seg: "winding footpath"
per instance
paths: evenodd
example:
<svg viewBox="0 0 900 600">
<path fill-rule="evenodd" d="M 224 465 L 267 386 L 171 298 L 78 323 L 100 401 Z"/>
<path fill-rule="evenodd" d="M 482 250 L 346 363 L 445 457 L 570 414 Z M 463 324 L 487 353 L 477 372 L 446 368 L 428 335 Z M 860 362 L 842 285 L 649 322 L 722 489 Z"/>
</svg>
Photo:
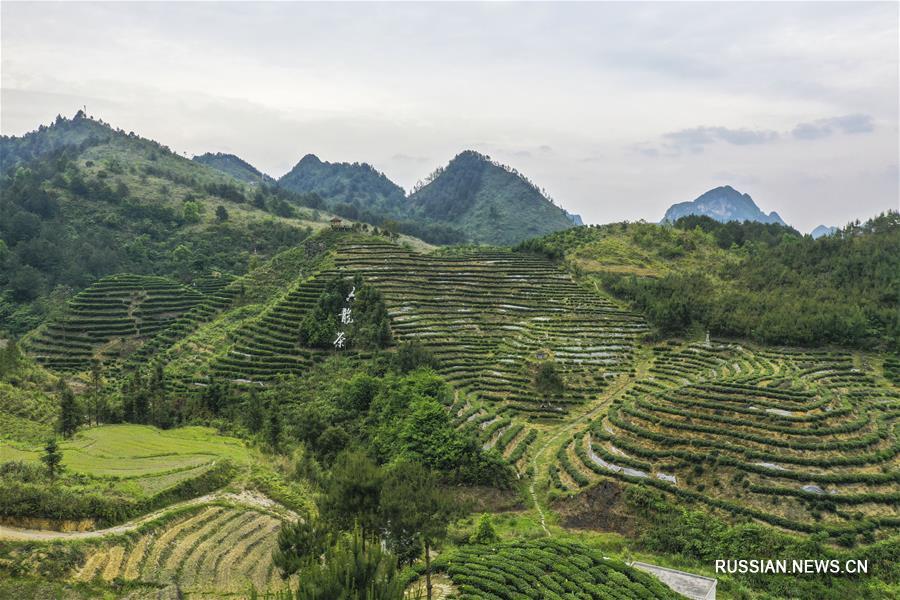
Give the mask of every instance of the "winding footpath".
<svg viewBox="0 0 900 600">
<path fill-rule="evenodd" d="M 88 539 L 120 534 L 132 531 L 144 524 L 179 509 L 196 505 L 200 505 L 218 501 L 223 501 L 246 506 L 252 508 L 282 513 L 287 518 L 297 518 L 296 513 L 278 505 L 267 497 L 246 490 L 238 493 L 225 493 L 219 492 L 198 497 L 171 505 L 127 522 L 109 528 L 86 531 L 65 532 L 49 530 L 37 530 L 0 525 L 0 541 L 48 541 Z"/>
<path fill-rule="evenodd" d="M 621 393 L 632 385 L 636 379 L 628 376 L 614 386 L 596 406 L 587 412 L 566 424 L 549 437 L 533 455 L 531 461 L 534 475 L 529 485 L 529 492 L 540 519 L 540 524 L 546 535 L 551 535 L 546 523 L 546 516 L 537 495 L 536 486 L 539 459 L 550 446 L 555 444 L 560 437 L 569 434 L 573 428 L 593 419 L 602 411 Z"/>
</svg>

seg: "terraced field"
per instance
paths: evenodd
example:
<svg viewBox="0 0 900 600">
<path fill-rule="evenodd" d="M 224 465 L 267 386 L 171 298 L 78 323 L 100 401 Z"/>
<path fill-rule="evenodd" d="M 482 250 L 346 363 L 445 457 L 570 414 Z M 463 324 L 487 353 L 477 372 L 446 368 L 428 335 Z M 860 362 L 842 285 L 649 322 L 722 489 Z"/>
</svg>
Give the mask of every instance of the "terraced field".
<svg viewBox="0 0 900 600">
<path fill-rule="evenodd" d="M 301 346 L 298 335 L 300 324 L 307 311 L 314 306 L 328 280 L 327 276 L 302 279 L 282 298 L 256 318 L 238 330 L 229 349 L 212 364 L 213 373 L 236 384 L 251 384 L 270 381 L 278 376 L 287 374 L 296 375 L 302 374 L 316 358 L 322 356 L 322 352 Z"/>
<path fill-rule="evenodd" d="M 681 497 L 797 531 L 826 531 L 835 536 L 875 536 L 900 525 L 900 473 L 898 469 L 900 398 L 898 390 L 878 385 L 872 375 L 855 366 L 852 355 L 784 350 L 752 351 L 739 345 L 710 343 L 658 348 L 649 375 L 615 400 L 606 415 L 576 433 L 560 448 L 549 475 L 555 487 L 574 490 L 604 476 L 631 482 L 641 481 Z"/>
<path fill-rule="evenodd" d="M 441 373 L 458 389 L 480 400 L 525 416 L 556 419 L 565 415 L 568 409 L 597 396 L 611 380 L 631 368 L 635 338 L 647 330 L 642 319 L 574 283 L 570 277 L 546 259 L 500 250 L 437 254 L 417 254 L 387 243 L 362 242 L 344 244 L 335 258 L 336 273 L 360 274 L 383 292 L 391 316 L 393 333 L 399 341 L 418 341 L 438 357 Z M 552 359 L 561 367 L 566 386 L 565 392 L 552 398 L 539 398 L 530 382 L 538 361 Z"/>
<path fill-rule="evenodd" d="M 26 348 L 42 364 L 57 370 L 86 370 L 94 359 L 104 363 L 112 363 L 128 355 L 179 318 L 201 304 L 208 298 L 216 298 L 214 288 L 210 287 L 210 294 L 204 294 L 200 289 L 190 288 L 161 277 L 122 274 L 103 278 L 73 298 L 69 304 L 65 316 L 40 329 L 28 342 Z"/>
<path fill-rule="evenodd" d="M 445 570 L 456 588 L 461 599 L 532 599 L 551 600 L 564 598 L 617 599 L 676 599 L 681 597 L 653 577 L 619 562 L 604 558 L 600 552 L 579 544 L 549 539 L 485 546 L 466 546 L 438 559 L 435 563 L 436 569 Z"/>
<path fill-rule="evenodd" d="M 194 598 L 246 593 L 252 584 L 258 590 L 274 590 L 284 585 L 272 563 L 271 556 L 282 521 L 276 514 L 241 506 L 210 505 L 191 509 L 142 535 L 95 546 L 86 552 L 88 558 L 72 575 L 77 582 L 94 580 L 135 582 L 158 586 L 175 584 L 180 592 Z"/>
<path fill-rule="evenodd" d="M 538 434 L 537 430 L 528 426 L 521 420 L 499 412 L 492 406 L 483 402 L 475 401 L 464 395 L 460 395 L 455 403 L 450 406 L 449 411 L 457 428 L 472 428 L 485 449 L 492 448 L 496 450 L 521 473 L 525 471 L 525 463 L 528 451 Z"/>
</svg>

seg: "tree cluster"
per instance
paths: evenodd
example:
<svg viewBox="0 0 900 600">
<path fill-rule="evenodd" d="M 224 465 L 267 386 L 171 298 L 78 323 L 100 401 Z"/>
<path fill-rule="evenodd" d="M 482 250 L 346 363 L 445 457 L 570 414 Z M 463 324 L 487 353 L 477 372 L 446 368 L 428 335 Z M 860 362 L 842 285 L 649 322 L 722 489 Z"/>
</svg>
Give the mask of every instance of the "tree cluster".
<svg viewBox="0 0 900 600">
<path fill-rule="evenodd" d="M 403 460 L 381 468 L 364 452 L 344 451 L 337 456 L 319 503 L 319 518 L 312 517 L 282 528 L 273 560 L 284 578 L 299 573 L 298 598 L 402 598 L 405 589 L 398 570 L 424 557 L 427 597 L 432 598 L 431 567 L 431 552 L 446 536 L 449 522 L 460 513 L 460 509 L 442 487 L 440 477 L 418 462 Z"/>
</svg>

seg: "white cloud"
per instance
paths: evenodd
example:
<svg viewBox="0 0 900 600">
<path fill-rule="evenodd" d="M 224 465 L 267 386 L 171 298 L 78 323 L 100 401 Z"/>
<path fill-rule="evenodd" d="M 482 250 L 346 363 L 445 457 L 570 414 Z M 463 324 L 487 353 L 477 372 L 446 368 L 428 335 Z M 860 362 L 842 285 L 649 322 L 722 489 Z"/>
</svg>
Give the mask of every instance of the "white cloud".
<svg viewBox="0 0 900 600">
<path fill-rule="evenodd" d="M 230 151 L 277 177 L 310 151 L 329 161 L 367 161 L 406 188 L 465 148 L 483 149 L 510 163 L 590 222 L 644 218 L 656 221 L 671 202 L 690 200 L 721 181 L 721 173 L 741 173 L 754 198 L 801 228 L 826 218 L 835 224 L 897 206 L 897 178 L 868 176 L 897 164 L 898 102 L 898 6 L 894 4 L 595 3 L 391 4 L 367 3 L 1 3 L 2 133 L 21 134 L 85 104 L 94 115 L 188 153 Z M 822 175 L 822 184 L 798 175 Z"/>
</svg>

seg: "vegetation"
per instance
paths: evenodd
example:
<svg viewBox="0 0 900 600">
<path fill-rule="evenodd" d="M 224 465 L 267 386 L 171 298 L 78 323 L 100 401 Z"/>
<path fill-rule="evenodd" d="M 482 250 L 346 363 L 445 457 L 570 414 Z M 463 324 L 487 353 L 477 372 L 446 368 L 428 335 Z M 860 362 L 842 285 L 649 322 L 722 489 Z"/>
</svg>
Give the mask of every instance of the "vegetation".
<svg viewBox="0 0 900 600">
<path fill-rule="evenodd" d="M 397 222 L 325 227 L 319 208 L 391 210 L 423 227 L 463 224 L 476 236 L 485 223 L 546 224 L 562 213 L 518 173 L 467 152 L 404 200 L 370 167 L 304 161 L 312 190 L 296 193 L 255 176 L 237 181 L 250 166 L 226 155 L 187 162 L 161 147 L 80 116 L 22 138 L 4 138 L 2 338 L 0 342 L 0 536 L 24 537 L 0 541 L 0 593 L 25 598 L 172 597 L 397 598 L 414 596 L 476 598 L 671 598 L 675 592 L 624 562 L 636 558 L 709 575 L 712 560 L 754 554 L 780 558 L 870 558 L 875 572 L 868 579 L 720 576 L 723 597 L 893 598 L 897 590 L 899 364 L 895 348 L 897 217 L 893 212 L 816 242 L 778 224 L 723 223 L 692 216 L 664 226 L 643 223 L 569 228 L 510 249 L 464 246 L 436 249 L 396 236 Z M 70 279 L 69 267 L 107 245 L 113 258 Z M 39 263 L 36 240 L 64 248 L 65 260 Z M 38 294 L 19 294 L 30 268 L 39 274 Z M 817 347 L 763 345 L 767 339 Z"/>
<path fill-rule="evenodd" d="M 440 560 L 440 567 L 445 569 L 460 591 L 460 598 L 471 599 L 486 597 L 506 599 L 518 598 L 549 599 L 565 598 L 577 594 L 596 600 L 619 598 L 643 598 L 674 599 L 680 597 L 655 579 L 622 563 L 604 558 L 602 553 L 579 544 L 552 540 L 534 540 L 486 546 L 476 545 L 463 548 Z"/>
<path fill-rule="evenodd" d="M 46 465 L 48 475 L 51 481 L 55 480 L 58 473 L 59 473 L 62 460 L 62 455 L 59 450 L 57 442 L 55 438 L 50 438 L 45 446 L 44 453 L 41 457 L 41 461 Z"/>
<path fill-rule="evenodd" d="M 202 155 L 194 156 L 192 160 L 227 173 L 236 179 L 241 180 L 247 183 L 256 185 L 261 184 L 273 185 L 275 181 L 245 161 L 232 154 L 218 153 L 206 153 Z"/>
<path fill-rule="evenodd" d="M 380 225 L 385 216 L 394 216 L 398 211 L 402 211 L 405 200 L 405 191 L 366 163 L 335 163 L 323 162 L 312 154 L 303 157 L 289 172 L 279 179 L 279 186 L 298 193 L 314 193 L 325 199 L 325 205 L 339 215 L 356 220 L 366 221 L 374 225 Z M 374 219 L 360 218 L 360 212 L 382 217 Z"/>
<path fill-rule="evenodd" d="M 124 272 L 170 276 L 185 282 L 213 272 L 245 273 L 252 257 L 270 256 L 305 239 L 318 224 L 296 218 L 315 216 L 308 210 L 298 208 L 305 200 L 266 188 L 250 188 L 217 171 L 182 158 L 158 144 L 111 128 L 80 113 L 73 120 L 58 118 L 56 123 L 20 138 L 2 138 L 4 160 L 0 183 L 0 319 L 4 330 L 19 335 L 39 324 L 72 294 L 102 276 Z M 214 213 L 219 204 L 230 213 L 228 220 L 217 220 Z"/>
<path fill-rule="evenodd" d="M 544 192 L 515 170 L 495 162 L 488 157 L 473 151 L 465 151 L 456 156 L 446 167 L 438 170 L 408 198 L 412 215 L 428 221 L 451 224 L 461 230 L 472 242 L 492 244 L 515 244 L 527 238 L 571 227 L 572 223 L 564 210 L 554 205 Z"/>
<path fill-rule="evenodd" d="M 754 340 L 765 343 L 811 346 L 830 344 L 867 348 L 873 343 L 896 349 L 900 343 L 900 327 L 896 307 L 900 301 L 900 215 L 891 211 L 862 224 L 852 223 L 835 235 L 814 240 L 780 226 L 755 223 L 713 224 L 710 219 L 691 217 L 680 219 L 673 228 L 639 223 L 580 228 L 525 243 L 519 248 L 569 260 L 580 273 L 596 278 L 608 290 L 639 308 L 663 335 L 682 335 L 693 328 L 710 330 L 713 334 Z M 614 245 L 620 246 L 617 252 L 607 251 Z M 628 261 L 616 259 L 627 255 Z"/>
<path fill-rule="evenodd" d="M 595 421 L 586 434 L 577 434 L 559 450 L 560 470 L 579 487 L 585 487 L 599 476 L 659 489 L 680 499 L 798 532 L 817 533 L 845 546 L 872 542 L 891 533 L 900 521 L 890 506 L 895 503 L 897 442 L 895 428 L 897 394 L 878 388 L 874 380 L 854 369 L 848 354 L 759 351 L 732 344 L 693 344 L 682 347 L 667 345 L 656 350 L 648 382 L 639 384 L 615 400 L 605 416 Z M 850 512 L 850 504 L 865 508 Z M 569 488 L 560 478 L 558 486 Z"/>
<path fill-rule="evenodd" d="M 326 551 L 322 559 L 309 565 L 300 572 L 296 593 L 279 594 L 278 598 L 286 600 L 328 600 L 336 598 L 353 598 L 377 600 L 400 600 L 404 598 L 405 580 L 399 574 L 394 557 L 377 544 L 366 544 L 362 535 L 356 531 L 351 534 L 339 537 L 336 543 Z"/>
</svg>

